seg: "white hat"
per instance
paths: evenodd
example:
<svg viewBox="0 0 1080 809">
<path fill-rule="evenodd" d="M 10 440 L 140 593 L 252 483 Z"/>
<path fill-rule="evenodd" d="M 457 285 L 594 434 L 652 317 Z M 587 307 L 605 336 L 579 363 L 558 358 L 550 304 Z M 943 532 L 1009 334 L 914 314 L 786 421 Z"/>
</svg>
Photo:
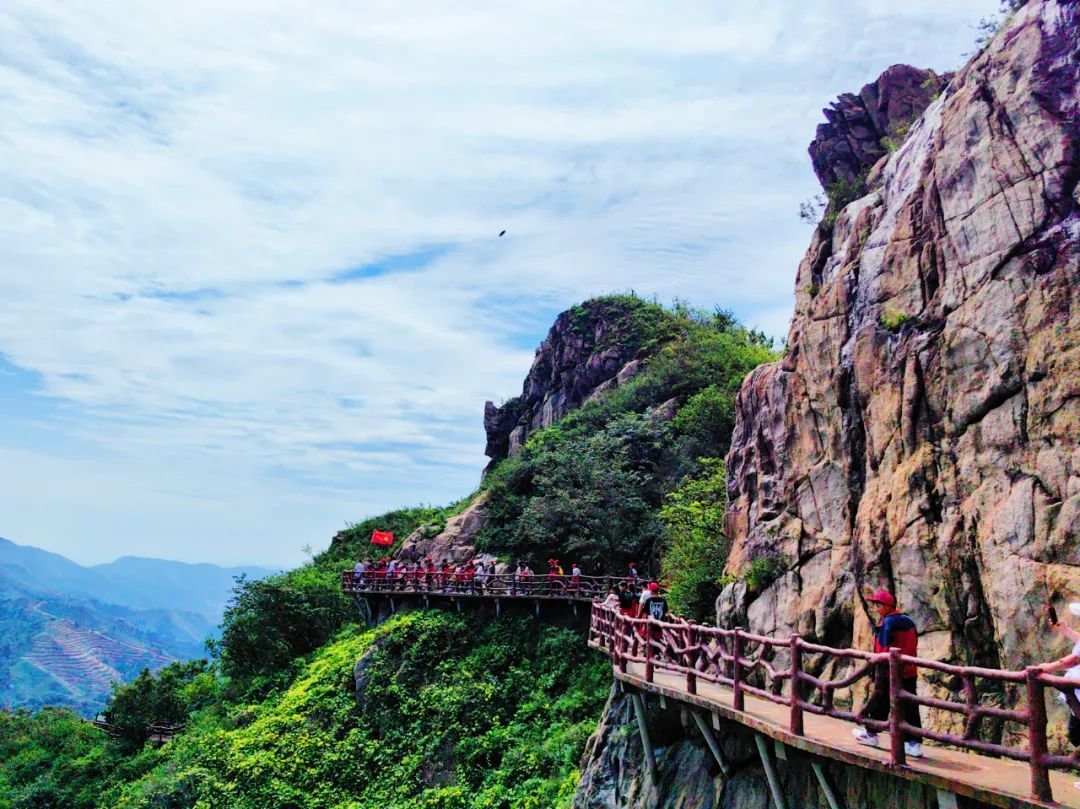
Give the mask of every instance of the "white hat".
<svg viewBox="0 0 1080 809">
<path fill-rule="evenodd" d="M 1080 617 L 1080 602 L 1073 602 L 1068 604 L 1068 608 L 1073 615 Z"/>
</svg>

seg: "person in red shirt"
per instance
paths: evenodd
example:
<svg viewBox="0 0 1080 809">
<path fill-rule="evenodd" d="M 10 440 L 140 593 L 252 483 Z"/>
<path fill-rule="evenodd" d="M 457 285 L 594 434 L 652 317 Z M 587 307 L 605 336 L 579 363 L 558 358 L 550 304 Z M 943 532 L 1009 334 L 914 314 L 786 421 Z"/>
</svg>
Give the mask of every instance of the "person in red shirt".
<svg viewBox="0 0 1080 809">
<path fill-rule="evenodd" d="M 434 579 L 434 565 L 432 560 L 430 557 L 426 557 L 423 561 L 422 566 L 422 577 L 424 589 L 428 591 L 432 590 Z"/>
<path fill-rule="evenodd" d="M 451 590 L 454 567 L 447 558 L 442 561 L 440 582 L 442 591 L 446 591 Z"/>
<path fill-rule="evenodd" d="M 472 559 L 466 560 L 466 562 L 462 570 L 465 590 L 470 593 L 475 592 L 474 587 L 474 583 L 476 572 L 476 566 Z"/>
<path fill-rule="evenodd" d="M 880 620 L 874 631 L 874 654 L 886 653 L 891 648 L 898 648 L 905 656 L 917 656 L 918 639 L 915 624 L 909 616 L 896 610 L 896 599 L 888 590 L 880 589 L 867 598 L 867 602 L 874 606 Z M 889 716 L 890 704 L 888 663 L 879 663 L 875 666 L 873 690 L 870 698 L 859 714 L 860 719 L 886 720 Z M 916 728 L 922 728 L 918 705 L 903 699 L 903 721 Z M 917 667 L 906 663 L 902 673 L 903 690 L 912 694 L 916 693 L 917 679 Z M 877 733 L 862 726 L 851 731 L 858 742 L 870 746 L 877 746 Z M 919 738 L 910 734 L 905 734 L 905 751 L 908 756 L 917 758 L 923 755 Z"/>
</svg>

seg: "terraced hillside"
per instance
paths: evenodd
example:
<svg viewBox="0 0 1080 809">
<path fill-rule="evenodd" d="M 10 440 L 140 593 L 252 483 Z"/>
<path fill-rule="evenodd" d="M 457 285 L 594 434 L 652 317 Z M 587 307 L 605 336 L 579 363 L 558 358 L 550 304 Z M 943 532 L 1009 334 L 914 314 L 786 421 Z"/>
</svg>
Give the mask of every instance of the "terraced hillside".
<svg viewBox="0 0 1080 809">
<path fill-rule="evenodd" d="M 67 706 L 85 715 L 95 715 L 104 705 L 113 681 L 133 679 L 143 668 L 157 669 L 173 661 L 205 656 L 205 640 L 214 635 L 236 574 L 263 575 L 265 569 L 229 569 L 206 565 L 188 565 L 160 560 L 126 559 L 93 568 L 82 567 L 60 556 L 0 539 L 0 708 L 37 708 L 47 705 Z"/>
<path fill-rule="evenodd" d="M 77 698 L 86 693 L 107 692 L 112 681 L 128 679 L 144 668 L 157 669 L 176 659 L 165 652 L 116 639 L 90 628 L 80 627 L 65 619 L 51 615 L 43 630 L 34 639 L 31 651 L 21 659 L 28 665 L 37 669 Z M 34 609 L 48 615 L 39 603 Z"/>
</svg>

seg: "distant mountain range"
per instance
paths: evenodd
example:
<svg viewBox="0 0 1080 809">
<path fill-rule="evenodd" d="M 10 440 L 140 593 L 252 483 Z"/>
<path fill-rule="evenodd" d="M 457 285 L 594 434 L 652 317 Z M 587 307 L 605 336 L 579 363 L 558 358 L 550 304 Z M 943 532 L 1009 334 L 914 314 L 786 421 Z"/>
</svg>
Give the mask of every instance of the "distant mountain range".
<svg viewBox="0 0 1080 809">
<path fill-rule="evenodd" d="M 103 706 L 112 681 L 130 679 L 145 667 L 156 669 L 174 660 L 204 656 L 204 639 L 214 636 L 238 574 L 257 579 L 274 571 L 256 566 L 225 568 L 209 564 L 193 564 L 127 556 L 110 563 L 85 567 L 57 554 L 0 539 L 0 707 L 34 709 L 47 704 L 68 706 L 90 716 Z"/>
</svg>

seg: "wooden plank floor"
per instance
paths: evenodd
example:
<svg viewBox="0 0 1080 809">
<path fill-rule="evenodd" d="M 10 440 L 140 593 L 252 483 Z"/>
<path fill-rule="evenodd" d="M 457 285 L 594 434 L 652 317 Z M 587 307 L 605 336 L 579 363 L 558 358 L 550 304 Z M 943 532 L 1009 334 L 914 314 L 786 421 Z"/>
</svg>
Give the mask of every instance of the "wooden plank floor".
<svg viewBox="0 0 1080 809">
<path fill-rule="evenodd" d="M 1030 771 L 1026 763 L 994 758 L 936 746 L 931 742 L 923 744 L 924 758 L 908 760 L 908 767 L 893 767 L 889 762 L 889 734 L 879 733 L 879 749 L 857 744 L 851 733 L 854 724 L 834 718 L 804 713 L 805 736 L 795 736 L 788 731 L 789 708 L 746 694 L 745 711 L 739 714 L 732 709 L 732 693 L 729 687 L 698 681 L 698 695 L 687 694 L 684 676 L 656 670 L 653 684 L 644 681 L 644 664 L 629 663 L 625 674 L 613 667 L 615 677 L 642 690 L 660 694 L 671 699 L 706 709 L 763 733 L 791 747 L 853 765 L 916 781 L 1007 809 L 1027 809 L 1031 807 L 1067 807 L 1080 809 L 1080 790 L 1074 786 L 1080 776 L 1065 772 L 1051 772 L 1055 803 L 1044 803 L 1030 797 Z"/>
</svg>

